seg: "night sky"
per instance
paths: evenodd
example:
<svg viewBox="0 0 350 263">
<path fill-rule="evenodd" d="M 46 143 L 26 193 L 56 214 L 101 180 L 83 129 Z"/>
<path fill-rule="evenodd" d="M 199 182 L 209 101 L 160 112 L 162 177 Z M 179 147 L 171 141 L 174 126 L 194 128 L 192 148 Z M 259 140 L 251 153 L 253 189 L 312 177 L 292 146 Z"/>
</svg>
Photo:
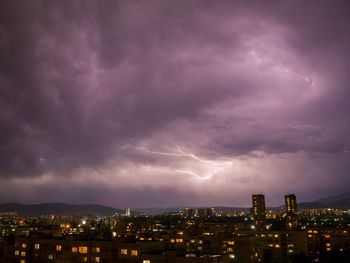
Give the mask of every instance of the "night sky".
<svg viewBox="0 0 350 263">
<path fill-rule="evenodd" d="M 93 203 L 120 207 L 195 206 L 250 206 L 252 193 L 265 193 L 268 205 L 282 205 L 284 194 L 295 193 L 299 201 L 310 201 L 322 197 L 350 191 L 350 9 L 348 1 L 270 1 L 210 0 L 94 1 L 23 1 L 5 0 L 0 2 L 0 203 L 9 202 L 35 203 L 44 202 Z"/>
</svg>

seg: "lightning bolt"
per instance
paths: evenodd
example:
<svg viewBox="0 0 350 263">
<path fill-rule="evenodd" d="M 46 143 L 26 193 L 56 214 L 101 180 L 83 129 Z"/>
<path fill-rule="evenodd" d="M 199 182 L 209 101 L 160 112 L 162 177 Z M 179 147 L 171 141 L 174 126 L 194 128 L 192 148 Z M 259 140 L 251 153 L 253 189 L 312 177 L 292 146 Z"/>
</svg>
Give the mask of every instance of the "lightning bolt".
<svg viewBox="0 0 350 263">
<path fill-rule="evenodd" d="M 225 165 L 231 165 L 232 163 L 232 161 L 219 161 L 205 160 L 200 158 L 194 154 L 190 153 L 187 153 L 181 150 L 181 148 L 177 145 L 175 145 L 175 149 L 166 149 L 171 152 L 166 152 L 152 151 L 147 149 L 143 147 L 136 148 L 152 154 L 165 155 L 172 156 L 185 157 L 189 157 L 199 162 L 204 163 L 215 165 L 220 165 L 218 166 Z"/>
<path fill-rule="evenodd" d="M 293 71 L 288 68 L 282 64 L 278 63 L 275 63 L 275 67 L 279 70 L 283 71 L 284 73 L 288 73 L 292 74 L 296 76 L 300 79 L 304 80 L 308 85 L 312 87 L 316 87 L 316 84 L 314 80 L 296 71 Z M 271 62 L 271 60 L 269 60 L 265 57 L 257 54 L 254 48 L 248 54 L 254 58 L 254 59 L 257 64 L 261 64 Z"/>
<path fill-rule="evenodd" d="M 187 153 L 182 150 L 179 146 L 175 145 L 175 149 L 168 149 L 167 148 L 168 152 L 153 151 L 148 149 L 144 147 L 138 147 L 137 149 L 141 150 L 148 153 L 158 155 L 162 155 L 180 157 L 186 157 L 194 160 L 195 161 L 203 164 L 209 166 L 206 170 L 208 170 L 205 176 L 201 175 L 190 170 L 184 169 L 165 168 L 163 167 L 141 166 L 145 169 L 151 171 L 167 172 L 174 173 L 186 174 L 198 179 L 204 180 L 211 178 L 215 174 L 233 163 L 232 161 L 216 161 L 203 159 L 199 157 L 192 153 Z"/>
</svg>

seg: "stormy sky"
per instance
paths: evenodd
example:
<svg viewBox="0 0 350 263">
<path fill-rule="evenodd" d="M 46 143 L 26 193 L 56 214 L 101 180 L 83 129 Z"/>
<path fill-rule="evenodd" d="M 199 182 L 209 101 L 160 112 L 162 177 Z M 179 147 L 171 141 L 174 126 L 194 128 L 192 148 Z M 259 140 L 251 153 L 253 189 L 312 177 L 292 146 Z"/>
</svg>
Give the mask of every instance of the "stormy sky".
<svg viewBox="0 0 350 263">
<path fill-rule="evenodd" d="M 6 0 L 0 2 L 0 202 L 38 203 L 43 202 L 95 203 L 121 207 L 190 206 L 250 206 L 252 193 L 265 193 L 268 205 L 282 205 L 284 194 L 295 193 L 300 202 L 348 191 L 350 164 L 350 21 L 348 1 L 271 1 L 211 0 L 83 1 L 20 1 Z"/>
</svg>

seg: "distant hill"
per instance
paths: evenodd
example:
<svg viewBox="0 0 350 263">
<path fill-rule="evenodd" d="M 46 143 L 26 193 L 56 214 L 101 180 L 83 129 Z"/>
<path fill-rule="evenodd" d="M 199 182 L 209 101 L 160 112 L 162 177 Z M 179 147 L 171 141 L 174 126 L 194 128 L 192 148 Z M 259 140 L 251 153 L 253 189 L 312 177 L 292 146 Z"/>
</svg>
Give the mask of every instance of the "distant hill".
<svg viewBox="0 0 350 263">
<path fill-rule="evenodd" d="M 126 211 L 106 206 L 93 204 L 79 205 L 60 203 L 46 203 L 30 205 L 25 205 L 17 203 L 7 203 L 5 204 L 0 204 L 0 212 L 16 212 L 21 216 L 34 216 L 40 214 L 46 215 L 51 214 L 60 216 L 69 215 L 86 215 L 88 214 L 102 216 L 110 216 L 116 213 L 122 214 Z M 350 191 L 336 196 L 327 197 L 310 202 L 304 202 L 298 203 L 298 209 L 318 209 L 323 208 L 346 209 L 350 209 Z M 153 208 L 148 208 L 132 209 L 132 214 L 159 214 L 176 212 L 181 210 L 185 207 L 174 207 L 168 208 L 157 207 Z M 213 207 L 217 211 L 247 211 L 251 208 L 225 207 Z M 269 209 L 278 209 L 284 207 L 285 206 L 273 207 Z M 206 208 L 204 207 L 188 207 L 192 209 L 201 208 Z"/>
<path fill-rule="evenodd" d="M 324 208 L 328 207 L 324 204 L 319 202 L 302 202 L 297 204 L 299 210 L 300 209 L 318 209 Z"/>
<path fill-rule="evenodd" d="M 345 200 L 350 200 L 350 192 L 346 192 L 348 193 L 342 193 L 342 194 L 329 197 L 322 198 L 317 200 L 314 201 L 326 204 L 332 203 L 341 202 Z"/>
<path fill-rule="evenodd" d="M 0 212 L 11 211 L 17 212 L 21 216 L 32 216 L 36 215 L 41 214 L 45 215 L 52 214 L 60 216 L 69 215 L 86 215 L 88 214 L 102 216 L 110 216 L 116 213 L 124 213 L 124 210 L 116 209 L 111 207 L 100 205 L 91 204 L 81 205 L 77 205 L 61 203 L 48 203 L 29 205 L 25 205 L 17 203 L 8 203 L 6 204 L 0 204 Z"/>
</svg>

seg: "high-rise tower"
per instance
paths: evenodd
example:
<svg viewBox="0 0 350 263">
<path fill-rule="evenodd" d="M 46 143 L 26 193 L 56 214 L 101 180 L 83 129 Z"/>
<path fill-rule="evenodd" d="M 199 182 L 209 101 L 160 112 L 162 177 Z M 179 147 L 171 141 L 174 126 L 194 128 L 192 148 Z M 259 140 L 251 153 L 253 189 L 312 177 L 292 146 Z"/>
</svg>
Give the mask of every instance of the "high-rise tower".
<svg viewBox="0 0 350 263">
<path fill-rule="evenodd" d="M 289 229 L 293 229 L 297 227 L 298 225 L 297 205 L 296 197 L 295 194 L 290 194 L 285 196 L 286 214 L 286 218 L 287 228 Z"/>
<path fill-rule="evenodd" d="M 264 195 L 260 194 L 254 194 L 256 195 L 252 195 L 252 201 L 253 211 L 254 221 L 255 225 L 258 230 L 262 230 L 265 229 L 266 221 L 266 217 L 265 200 Z"/>
</svg>

